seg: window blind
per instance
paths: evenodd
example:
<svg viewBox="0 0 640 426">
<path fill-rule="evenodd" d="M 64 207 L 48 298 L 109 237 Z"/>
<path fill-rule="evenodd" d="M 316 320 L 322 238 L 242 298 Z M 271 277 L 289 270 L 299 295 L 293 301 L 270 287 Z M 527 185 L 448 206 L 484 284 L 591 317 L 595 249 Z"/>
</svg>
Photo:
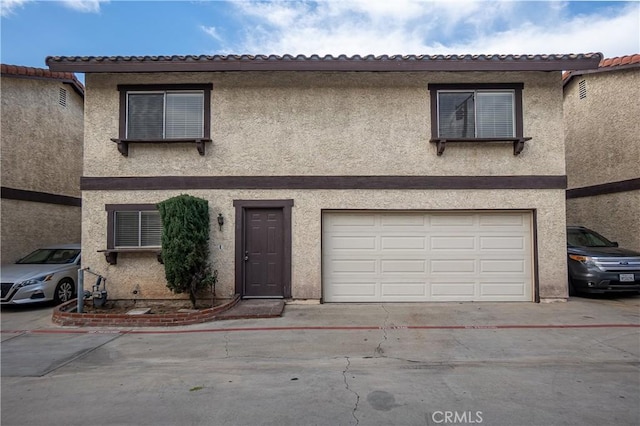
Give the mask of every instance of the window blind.
<svg viewBox="0 0 640 426">
<path fill-rule="evenodd" d="M 167 93 L 166 100 L 166 121 L 165 138 L 201 138 L 203 135 L 203 93 Z"/>
<path fill-rule="evenodd" d="M 477 138 L 506 137 L 514 137 L 514 97 L 513 93 L 505 92 L 478 92 L 476 96 L 476 111 L 477 133 Z"/>
<path fill-rule="evenodd" d="M 114 242 L 116 247 L 138 247 L 161 246 L 162 227 L 159 211 L 119 211 L 115 213 L 115 240 Z"/>
</svg>

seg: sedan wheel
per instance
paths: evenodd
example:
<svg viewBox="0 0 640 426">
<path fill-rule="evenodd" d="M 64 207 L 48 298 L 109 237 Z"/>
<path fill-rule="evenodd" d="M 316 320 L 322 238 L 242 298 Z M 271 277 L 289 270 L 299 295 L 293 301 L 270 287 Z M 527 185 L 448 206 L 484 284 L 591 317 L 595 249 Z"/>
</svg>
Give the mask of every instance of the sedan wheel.
<svg viewBox="0 0 640 426">
<path fill-rule="evenodd" d="M 64 279 L 57 285 L 54 296 L 54 301 L 58 304 L 66 302 L 70 300 L 74 297 L 75 289 L 74 283 L 69 279 Z"/>
</svg>

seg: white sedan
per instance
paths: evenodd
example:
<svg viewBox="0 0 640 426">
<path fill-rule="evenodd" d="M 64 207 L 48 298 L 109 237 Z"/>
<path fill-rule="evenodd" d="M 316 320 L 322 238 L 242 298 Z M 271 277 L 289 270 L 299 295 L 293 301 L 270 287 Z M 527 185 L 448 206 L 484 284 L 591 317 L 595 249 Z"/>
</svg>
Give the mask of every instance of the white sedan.
<svg viewBox="0 0 640 426">
<path fill-rule="evenodd" d="M 81 253 L 80 244 L 66 244 L 42 248 L 35 251 L 13 264 L 2 265 L 0 272 L 0 280 L 1 290 L 0 305 L 13 305 L 40 302 L 53 301 L 58 304 L 71 300 L 76 297 L 76 288 L 77 272 L 80 267 Z"/>
</svg>

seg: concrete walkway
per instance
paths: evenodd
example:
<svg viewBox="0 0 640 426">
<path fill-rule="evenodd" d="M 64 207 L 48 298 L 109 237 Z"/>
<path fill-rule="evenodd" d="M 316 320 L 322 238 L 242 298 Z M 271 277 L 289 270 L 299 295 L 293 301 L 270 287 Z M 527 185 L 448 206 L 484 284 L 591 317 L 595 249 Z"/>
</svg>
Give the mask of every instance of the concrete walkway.
<svg viewBox="0 0 640 426">
<path fill-rule="evenodd" d="M 46 321 L 46 310 L 2 310 L 2 425 L 17 425 L 389 425 L 485 424 L 493 425 L 640 425 L 640 297 L 596 299 L 576 298 L 566 303 L 545 304 L 509 303 L 374 304 L 287 305 L 282 318 L 230 320 L 177 328 L 109 329 L 60 328 Z"/>
</svg>

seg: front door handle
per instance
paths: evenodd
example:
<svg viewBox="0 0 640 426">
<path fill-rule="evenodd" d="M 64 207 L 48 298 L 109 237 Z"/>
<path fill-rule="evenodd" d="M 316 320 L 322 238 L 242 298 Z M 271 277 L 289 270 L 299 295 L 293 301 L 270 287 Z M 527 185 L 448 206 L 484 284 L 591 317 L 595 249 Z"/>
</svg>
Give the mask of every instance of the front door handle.
<svg viewBox="0 0 640 426">
<path fill-rule="evenodd" d="M 249 253 L 250 252 L 246 251 L 245 252 L 244 260 L 247 261 L 249 260 Z"/>
</svg>

